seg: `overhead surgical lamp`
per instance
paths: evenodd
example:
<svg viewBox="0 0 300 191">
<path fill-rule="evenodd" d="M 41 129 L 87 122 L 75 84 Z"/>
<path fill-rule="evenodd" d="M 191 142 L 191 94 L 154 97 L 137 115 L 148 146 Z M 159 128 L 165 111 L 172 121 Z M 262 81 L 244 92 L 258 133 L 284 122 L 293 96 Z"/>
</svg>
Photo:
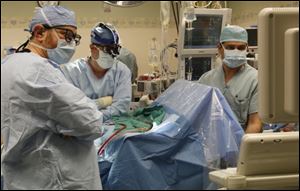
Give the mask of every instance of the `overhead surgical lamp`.
<svg viewBox="0 0 300 191">
<path fill-rule="evenodd" d="M 144 1 L 103 1 L 106 3 L 113 6 L 122 7 L 133 7 L 138 6 L 144 3 Z"/>
</svg>

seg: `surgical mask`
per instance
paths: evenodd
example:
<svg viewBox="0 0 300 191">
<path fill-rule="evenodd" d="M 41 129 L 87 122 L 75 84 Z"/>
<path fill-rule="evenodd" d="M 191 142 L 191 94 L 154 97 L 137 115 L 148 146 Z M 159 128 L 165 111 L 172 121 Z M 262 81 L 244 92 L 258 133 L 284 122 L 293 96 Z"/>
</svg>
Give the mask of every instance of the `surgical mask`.
<svg viewBox="0 0 300 191">
<path fill-rule="evenodd" d="M 63 64 L 69 62 L 75 52 L 75 50 L 76 44 L 74 40 L 69 43 L 59 38 L 57 32 L 55 31 L 56 36 L 58 40 L 57 45 L 57 47 L 53 49 L 49 49 L 36 44 L 32 42 L 29 43 L 31 44 L 42 49 L 46 50 L 48 55 L 48 59 L 49 59 L 55 62 L 60 65 L 61 64 Z"/>
<path fill-rule="evenodd" d="M 99 58 L 97 59 L 91 58 L 96 61 L 99 66 L 104 69 L 108 69 L 111 68 L 114 62 L 114 58 L 109 54 L 104 52 L 98 48 L 97 49 L 99 52 Z"/>
<path fill-rule="evenodd" d="M 246 49 L 241 51 L 241 50 L 236 49 L 232 50 L 228 50 L 223 47 L 224 51 L 224 56 L 223 63 L 224 63 L 230 68 L 236 68 L 246 63 L 246 58 L 247 53 Z"/>
</svg>

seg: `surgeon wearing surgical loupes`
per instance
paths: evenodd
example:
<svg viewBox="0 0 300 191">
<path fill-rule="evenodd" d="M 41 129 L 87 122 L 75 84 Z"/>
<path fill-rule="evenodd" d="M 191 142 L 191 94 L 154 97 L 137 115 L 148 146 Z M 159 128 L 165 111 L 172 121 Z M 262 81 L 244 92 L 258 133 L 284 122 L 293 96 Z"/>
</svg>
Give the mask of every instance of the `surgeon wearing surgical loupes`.
<svg viewBox="0 0 300 191">
<path fill-rule="evenodd" d="M 238 120 L 246 133 L 257 133 L 262 131 L 262 124 L 258 114 L 258 87 L 257 70 L 248 65 L 246 61 L 248 36 L 247 31 L 241 27 L 232 25 L 230 26 L 226 26 L 223 30 L 220 37 L 220 42 L 218 45 L 218 53 L 222 60 L 222 65 L 212 70 L 207 72 L 200 77 L 199 82 L 200 83 L 219 88 L 225 97 Z"/>
<path fill-rule="evenodd" d="M 1 156 L 1 168 L 4 178 L 4 189 L 44 190 L 81 189 L 88 190 L 102 189 L 99 173 L 96 152 L 93 141 L 104 133 L 102 127 L 103 114 L 97 108 L 96 104 L 91 100 L 80 90 L 68 82 L 59 68 L 59 65 L 68 62 L 75 51 L 75 47 L 79 42 L 80 38 L 77 34 L 77 26 L 74 12 L 59 6 L 47 6 L 43 8 L 37 8 L 29 26 L 31 36 L 29 40 L 17 49 L 17 53 L 6 56 L 1 67 L 1 135 L 4 141 L 4 146 Z"/>
<path fill-rule="evenodd" d="M 114 116 L 119 115 L 128 111 L 131 100 L 132 91 L 131 90 L 131 73 L 127 66 L 115 58 L 119 55 L 119 34 L 105 23 L 98 23 L 91 29 L 91 42 L 90 46 L 91 56 L 85 58 L 81 58 L 70 63 L 62 65 L 61 68 L 67 79 L 75 86 L 82 90 L 89 98 L 93 99 L 98 106 L 98 108 L 103 114 L 104 122 Z"/>
</svg>

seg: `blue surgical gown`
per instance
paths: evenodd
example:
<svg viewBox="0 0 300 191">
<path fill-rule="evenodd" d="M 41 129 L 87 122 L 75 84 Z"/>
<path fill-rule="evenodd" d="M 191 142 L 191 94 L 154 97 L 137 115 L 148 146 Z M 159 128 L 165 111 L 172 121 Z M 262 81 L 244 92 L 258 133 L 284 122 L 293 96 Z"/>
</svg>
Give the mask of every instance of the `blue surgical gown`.
<svg viewBox="0 0 300 191">
<path fill-rule="evenodd" d="M 4 59 L 1 65 L 1 133 L 4 143 L 4 148 L 1 154 L 1 168 L 4 178 L 4 189 L 21 190 L 43 190 L 80 189 L 87 190 L 92 189 L 94 190 L 102 188 L 100 180 L 95 147 L 93 141 L 104 133 L 102 129 L 102 113 L 98 111 L 95 103 L 83 94 L 84 93 L 67 81 L 57 65 L 33 53 L 18 53 L 8 56 Z"/>
<path fill-rule="evenodd" d="M 88 64 L 86 58 L 82 58 L 70 63 L 60 66 L 67 79 L 77 87 L 83 91 L 89 98 L 93 99 L 97 99 L 106 96 L 113 96 L 112 105 L 105 108 L 106 109 L 101 109 L 103 116 L 104 121 L 108 120 L 114 115 L 120 115 L 120 114 L 128 111 L 131 100 L 132 91 L 131 90 L 131 73 L 127 66 L 121 62 L 115 59 L 112 68 L 109 69 L 101 79 L 97 78 Z"/>
</svg>

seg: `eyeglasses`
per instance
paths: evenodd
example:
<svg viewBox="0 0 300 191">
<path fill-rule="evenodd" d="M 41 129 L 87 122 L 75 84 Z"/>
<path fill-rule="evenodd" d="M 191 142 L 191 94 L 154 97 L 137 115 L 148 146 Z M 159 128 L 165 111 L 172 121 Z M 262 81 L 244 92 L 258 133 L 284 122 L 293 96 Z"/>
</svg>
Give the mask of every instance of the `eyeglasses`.
<svg viewBox="0 0 300 191">
<path fill-rule="evenodd" d="M 53 29 L 51 28 L 65 31 L 63 33 L 63 34 L 67 43 L 69 43 L 73 41 L 74 40 L 76 44 L 77 47 L 80 44 L 81 36 L 77 34 L 74 34 L 72 30 L 64 28 L 58 27 L 51 27 L 47 25 L 42 25 L 47 29 Z"/>
<path fill-rule="evenodd" d="M 107 48 L 107 47 L 102 46 L 95 44 L 93 44 L 97 49 L 102 51 L 106 53 L 108 53 Z"/>
<path fill-rule="evenodd" d="M 232 50 L 237 49 L 241 51 L 245 50 L 247 47 L 247 45 L 226 45 L 222 44 L 223 47 L 228 50 Z"/>
<path fill-rule="evenodd" d="M 56 27 L 52 27 L 55 29 L 63 30 L 64 31 L 63 33 L 65 37 L 66 42 L 70 43 L 70 42 L 74 40 L 76 44 L 77 47 L 80 44 L 81 36 L 77 34 L 74 34 L 72 30 L 64 28 Z"/>
</svg>

